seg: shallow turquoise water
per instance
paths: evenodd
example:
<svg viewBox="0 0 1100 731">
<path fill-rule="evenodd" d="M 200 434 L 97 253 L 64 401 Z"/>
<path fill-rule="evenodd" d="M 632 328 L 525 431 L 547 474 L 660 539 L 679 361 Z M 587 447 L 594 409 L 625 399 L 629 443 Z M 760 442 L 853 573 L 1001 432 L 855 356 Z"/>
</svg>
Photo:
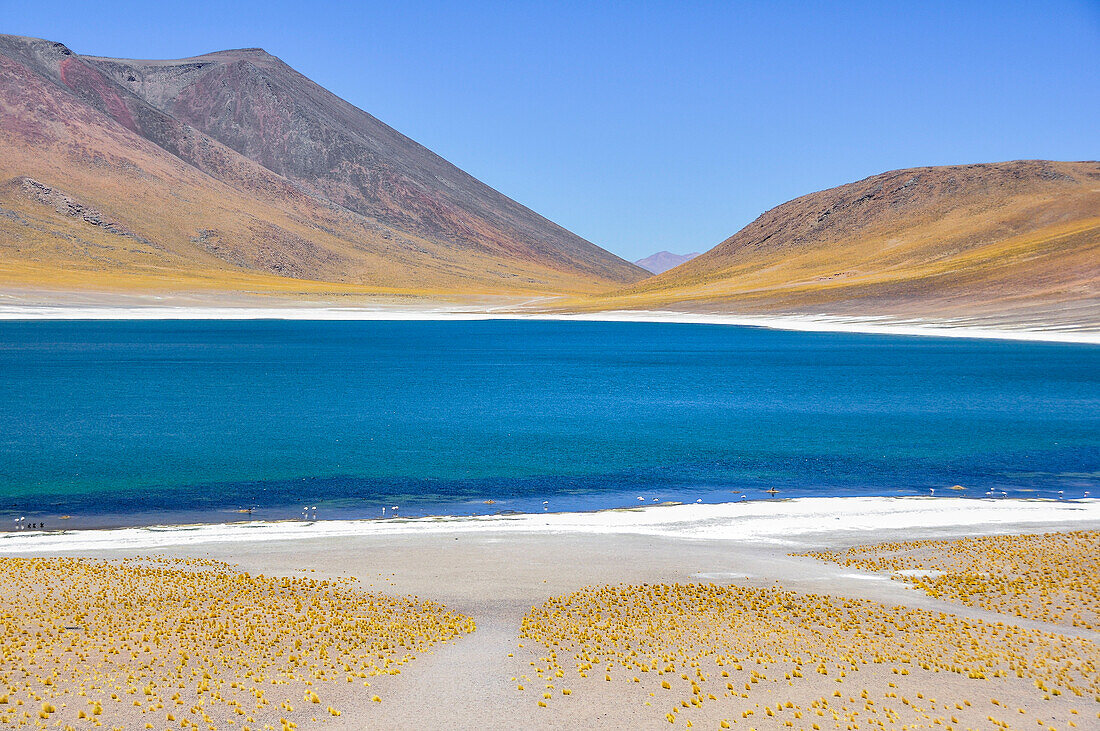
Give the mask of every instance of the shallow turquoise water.
<svg viewBox="0 0 1100 731">
<path fill-rule="evenodd" d="M 770 486 L 784 495 L 941 494 L 958 482 L 965 493 L 1079 497 L 1088 489 L 1100 495 L 1100 347 L 1053 344 L 776 331 L 709 325 L 529 321 L 427 322 L 119 321 L 115 322 L 0 322 L 0 512 L 46 518 L 72 513 L 71 525 L 194 519 L 224 520 L 234 509 L 256 506 L 256 517 L 300 517 L 302 505 L 318 506 L 318 517 L 378 516 L 383 506 L 401 505 L 401 514 L 492 512 L 506 510 L 579 509 L 669 500 L 767 499 Z"/>
</svg>

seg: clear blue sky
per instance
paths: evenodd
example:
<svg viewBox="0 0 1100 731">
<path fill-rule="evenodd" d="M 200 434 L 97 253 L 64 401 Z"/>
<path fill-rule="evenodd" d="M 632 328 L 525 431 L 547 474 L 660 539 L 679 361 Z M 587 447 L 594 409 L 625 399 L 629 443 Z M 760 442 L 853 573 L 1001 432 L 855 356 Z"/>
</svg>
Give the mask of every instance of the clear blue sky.
<svg viewBox="0 0 1100 731">
<path fill-rule="evenodd" d="M 259 46 L 501 191 L 592 241 L 632 260 L 664 248 L 676 252 L 708 249 L 769 208 L 799 195 L 900 167 L 1027 158 L 1096 159 L 1100 156 L 1100 0 L 1025 2 L 634 2 L 283 2 L 279 0 L 37 2 L 0 0 L 0 31 L 61 40 L 79 53 L 138 58 L 174 58 L 227 48 Z"/>
</svg>

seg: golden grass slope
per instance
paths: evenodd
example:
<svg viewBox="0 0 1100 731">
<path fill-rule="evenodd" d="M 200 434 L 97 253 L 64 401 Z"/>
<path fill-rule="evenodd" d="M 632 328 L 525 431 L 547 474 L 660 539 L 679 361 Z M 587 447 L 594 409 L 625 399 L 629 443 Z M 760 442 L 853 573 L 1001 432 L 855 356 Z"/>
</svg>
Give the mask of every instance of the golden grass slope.
<svg viewBox="0 0 1100 731">
<path fill-rule="evenodd" d="M 741 312 L 824 312 L 928 316 L 1005 315 L 1043 319 L 1051 314 L 1097 325 L 1100 317 L 1100 162 L 1019 161 L 991 164 L 916 168 L 890 172 L 793 200 L 769 211 L 712 250 L 661 275 L 594 299 L 589 308 L 672 308 Z"/>
</svg>

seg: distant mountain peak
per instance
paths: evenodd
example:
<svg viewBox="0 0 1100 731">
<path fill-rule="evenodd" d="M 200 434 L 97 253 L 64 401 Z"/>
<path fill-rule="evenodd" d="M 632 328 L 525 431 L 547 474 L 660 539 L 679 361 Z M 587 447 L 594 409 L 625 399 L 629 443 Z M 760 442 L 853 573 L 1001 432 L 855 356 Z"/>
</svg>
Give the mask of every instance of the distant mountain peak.
<svg viewBox="0 0 1100 731">
<path fill-rule="evenodd" d="M 692 252 L 685 254 L 677 254 L 667 251 L 661 251 L 634 262 L 638 266 L 656 275 L 664 272 L 699 256 L 699 252 Z"/>
</svg>

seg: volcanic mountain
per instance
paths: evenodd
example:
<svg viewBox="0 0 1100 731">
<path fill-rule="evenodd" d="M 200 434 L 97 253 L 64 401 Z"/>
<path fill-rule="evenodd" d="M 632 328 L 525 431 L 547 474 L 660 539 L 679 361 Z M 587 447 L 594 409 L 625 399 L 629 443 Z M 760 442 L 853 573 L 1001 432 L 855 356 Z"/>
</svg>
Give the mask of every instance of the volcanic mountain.
<svg viewBox="0 0 1100 731">
<path fill-rule="evenodd" d="M 136 61 L 77 55 L 60 43 L 0 34 L 0 284 L 76 288 L 301 292 L 586 293 L 626 285 L 648 276 L 645 271 L 584 240 L 494 190 L 259 49 L 233 50 L 173 61 Z"/>
<path fill-rule="evenodd" d="M 660 274 L 698 256 L 699 252 L 693 252 L 686 254 L 677 254 L 666 251 L 661 251 L 634 262 L 634 263 L 646 270 L 655 274 Z"/>
<path fill-rule="evenodd" d="M 595 308 L 669 308 L 728 313 L 822 313 L 983 319 L 987 322 L 1100 328 L 1100 162 L 1015 161 L 1002 163 L 918 168 L 894 171 L 794 199 L 767 212 L 711 250 L 663 274 L 596 299 Z"/>
</svg>

